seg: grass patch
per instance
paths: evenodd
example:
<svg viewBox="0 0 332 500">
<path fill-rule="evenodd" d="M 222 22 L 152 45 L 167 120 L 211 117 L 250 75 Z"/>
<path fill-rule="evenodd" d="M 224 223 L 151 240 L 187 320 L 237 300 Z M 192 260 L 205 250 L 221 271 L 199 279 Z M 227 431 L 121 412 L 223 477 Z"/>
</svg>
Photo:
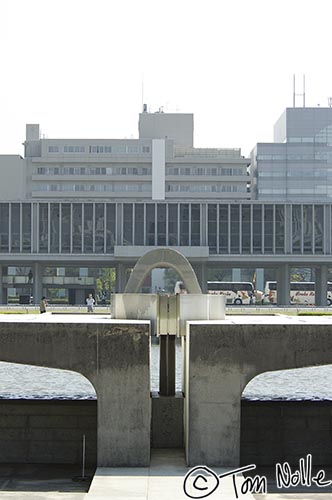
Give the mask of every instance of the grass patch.
<svg viewBox="0 0 332 500">
<path fill-rule="evenodd" d="M 300 312 L 299 311 L 298 316 L 330 316 L 332 315 L 332 311 L 330 312 Z"/>
</svg>

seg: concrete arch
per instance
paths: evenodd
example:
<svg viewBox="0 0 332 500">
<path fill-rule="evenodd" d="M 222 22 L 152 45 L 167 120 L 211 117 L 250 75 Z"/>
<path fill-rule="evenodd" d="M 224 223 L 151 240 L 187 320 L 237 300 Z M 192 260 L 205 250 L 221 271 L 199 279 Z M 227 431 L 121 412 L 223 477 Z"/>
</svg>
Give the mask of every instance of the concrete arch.
<svg viewBox="0 0 332 500">
<path fill-rule="evenodd" d="M 170 248 L 158 248 L 148 252 L 138 260 L 132 272 L 125 289 L 125 293 L 138 293 L 148 273 L 155 268 L 162 267 L 169 267 L 174 269 L 180 275 L 183 282 L 188 293 L 198 294 L 202 292 L 194 270 L 186 257 L 177 250 Z"/>
</svg>

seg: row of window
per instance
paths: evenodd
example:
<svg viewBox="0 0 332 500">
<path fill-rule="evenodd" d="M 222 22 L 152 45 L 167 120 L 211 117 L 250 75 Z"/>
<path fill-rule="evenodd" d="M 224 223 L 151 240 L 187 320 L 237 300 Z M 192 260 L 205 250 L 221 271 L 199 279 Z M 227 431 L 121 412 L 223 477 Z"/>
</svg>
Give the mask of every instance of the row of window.
<svg viewBox="0 0 332 500">
<path fill-rule="evenodd" d="M 114 253 L 114 245 L 185 246 L 209 246 L 210 254 L 331 254 L 331 229 L 332 206 L 302 204 L 286 206 L 282 204 L 186 203 L 126 203 L 122 204 L 108 203 L 47 203 L 41 202 L 37 204 L 27 203 L 0 203 L 0 253 Z M 324 232 L 324 228 L 329 220 L 330 229 Z"/>
<path fill-rule="evenodd" d="M 300 160 L 304 161 L 325 160 L 331 162 L 332 160 L 332 152 L 316 152 L 313 154 L 294 153 L 282 154 L 257 154 L 256 159 L 258 161 L 296 161 Z"/>
<path fill-rule="evenodd" d="M 145 154 L 150 153 L 150 146 L 128 145 L 91 145 L 86 147 L 82 145 L 63 145 L 63 153 L 82 153 L 98 154 L 100 153 L 105 154 L 116 153 L 135 154 L 141 153 Z M 56 145 L 52 145 L 48 146 L 48 153 L 58 153 L 62 152 L 62 146 Z"/>
<path fill-rule="evenodd" d="M 257 172 L 258 177 L 306 177 L 311 178 L 324 177 L 324 178 L 328 177 L 332 177 L 332 169 L 330 168 L 323 169 L 319 168 L 319 169 L 313 168 L 315 169 L 303 169 L 295 168 L 297 169 L 292 168 L 291 170 L 286 170 L 286 166 L 284 170 L 267 169 L 261 170 Z"/>
<path fill-rule="evenodd" d="M 133 183 L 125 184 L 120 183 L 98 184 L 43 184 L 37 185 L 34 189 L 35 192 L 151 192 L 152 188 L 151 184 L 138 183 L 140 184 Z"/>
<path fill-rule="evenodd" d="M 39 175 L 151 175 L 151 167 L 82 167 L 78 166 L 76 167 L 37 167 L 36 172 Z"/>
<path fill-rule="evenodd" d="M 166 184 L 166 191 L 169 192 L 206 192 L 204 193 L 211 192 L 215 193 L 222 192 L 247 192 L 246 185 L 233 185 L 211 184 L 206 185 L 200 184 L 185 185 L 183 184 Z"/>
<path fill-rule="evenodd" d="M 274 194 L 291 196 L 292 195 L 312 195 L 310 196 L 324 195 L 324 197 L 332 197 L 332 188 L 328 186 L 322 185 L 324 186 L 316 186 L 315 189 L 307 188 L 301 187 L 303 188 L 287 188 L 289 189 L 281 188 L 259 188 L 259 194 Z"/>
<path fill-rule="evenodd" d="M 194 175 L 205 176 L 247 176 L 246 167 L 242 168 L 238 168 L 234 167 L 235 168 L 215 167 L 166 167 L 166 175 L 176 175 L 185 176 L 190 175 L 190 176 Z"/>
<path fill-rule="evenodd" d="M 332 143 L 332 133 L 330 132 L 323 131 L 313 137 L 289 137 L 287 138 L 287 142 L 292 143 L 317 143 L 331 145 Z"/>
<path fill-rule="evenodd" d="M 64 184 L 40 184 L 34 187 L 34 192 L 151 192 L 152 188 L 152 184 L 140 183 L 131 183 L 125 184 L 119 183 L 97 184 L 72 184 L 66 183 Z M 197 184 L 188 185 L 180 184 L 170 184 L 166 183 L 166 192 L 206 192 L 218 193 L 225 192 L 240 192 L 244 193 L 248 190 L 245 185 L 231 185 L 211 184 L 207 185 Z"/>
</svg>

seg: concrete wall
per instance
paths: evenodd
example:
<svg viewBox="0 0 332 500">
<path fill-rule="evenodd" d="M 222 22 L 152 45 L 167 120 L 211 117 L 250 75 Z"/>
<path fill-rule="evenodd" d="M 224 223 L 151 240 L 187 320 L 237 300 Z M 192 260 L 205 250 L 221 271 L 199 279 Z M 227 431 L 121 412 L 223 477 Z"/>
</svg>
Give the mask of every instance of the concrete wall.
<svg viewBox="0 0 332 500">
<path fill-rule="evenodd" d="M 193 136 L 194 132 L 194 116 L 190 113 L 140 113 L 139 118 L 139 139 L 156 139 L 165 138 L 174 140 L 176 145 L 193 146 L 194 138 Z"/>
<path fill-rule="evenodd" d="M 23 201 L 26 197 L 26 167 L 27 163 L 25 159 L 18 155 L 0 155 L 0 172 L 2 180 L 0 184 L 0 201 Z"/>
<path fill-rule="evenodd" d="M 332 323 L 329 318 L 279 317 L 242 317 L 238 316 L 222 322 L 189 322 L 186 346 L 185 432 L 186 452 L 188 465 L 206 464 L 212 466 L 238 466 L 240 462 L 241 395 L 248 382 L 258 374 L 268 371 L 319 365 L 332 363 Z"/>
<path fill-rule="evenodd" d="M 92 400 L 83 401 L 73 400 L 60 401 L 56 400 L 0 400 L 0 463 L 55 463 L 82 464 L 82 435 L 86 434 L 86 465 L 97 465 L 97 402 Z M 241 465 L 253 464 L 274 466 L 278 462 L 288 461 L 291 465 L 298 465 L 298 460 L 309 453 L 313 455 L 313 465 L 332 466 L 332 402 L 318 401 L 241 401 Z M 153 392 L 152 397 L 151 448 L 183 448 L 183 397 L 179 394 L 175 397 L 161 397 Z"/>
<path fill-rule="evenodd" d="M 293 401 L 257 401 L 253 402 L 243 400 L 241 406 L 241 466 L 253 463 L 257 465 L 272 466 L 279 462 L 287 461 L 293 465 L 297 465 L 300 458 L 305 457 L 308 453 L 312 453 L 314 465 L 332 465 L 332 401 L 305 401 L 301 402 Z"/>
<path fill-rule="evenodd" d="M 54 316 L 46 314 L 33 317 L 27 321 L 19 315 L 13 315 L 9 318 L 0 318 L 0 341 L 1 347 L 0 360 L 4 361 L 71 370 L 82 374 L 91 382 L 97 392 L 98 418 L 98 457 L 97 462 L 99 466 L 147 466 L 150 462 L 150 427 L 151 415 L 149 359 L 150 355 L 150 326 L 148 321 L 131 321 L 111 320 L 107 317 L 89 316 Z"/>
<path fill-rule="evenodd" d="M 184 448 L 183 418 L 183 397 L 182 393 L 178 393 L 174 396 L 161 396 L 157 393 L 152 393 L 152 409 L 151 432 L 151 448 Z"/>
<path fill-rule="evenodd" d="M 86 464 L 95 466 L 97 462 L 97 401 L 76 401 L 0 400 L 0 463 L 53 463 L 82 464 L 82 438 L 84 433 L 86 437 Z"/>
</svg>

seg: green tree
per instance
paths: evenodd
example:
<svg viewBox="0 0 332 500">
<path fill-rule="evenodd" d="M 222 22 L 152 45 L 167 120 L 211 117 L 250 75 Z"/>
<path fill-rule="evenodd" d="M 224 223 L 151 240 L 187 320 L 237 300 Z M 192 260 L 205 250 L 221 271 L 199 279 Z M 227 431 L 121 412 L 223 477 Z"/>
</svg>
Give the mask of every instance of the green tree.
<svg viewBox="0 0 332 500">
<path fill-rule="evenodd" d="M 104 296 L 110 299 L 110 295 L 115 289 L 116 277 L 115 268 L 101 268 L 99 276 L 96 280 L 96 293 L 100 299 Z"/>
</svg>

